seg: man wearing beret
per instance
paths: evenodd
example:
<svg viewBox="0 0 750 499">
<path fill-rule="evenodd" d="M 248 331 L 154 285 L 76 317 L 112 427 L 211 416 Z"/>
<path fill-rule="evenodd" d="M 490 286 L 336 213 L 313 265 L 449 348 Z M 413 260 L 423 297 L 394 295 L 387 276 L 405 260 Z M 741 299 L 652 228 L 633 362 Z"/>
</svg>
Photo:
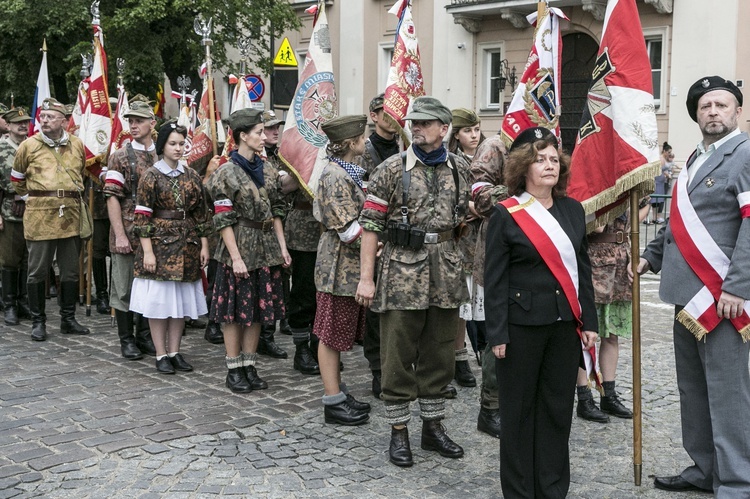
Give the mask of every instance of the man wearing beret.
<svg viewBox="0 0 750 499">
<path fill-rule="evenodd" d="M 79 261 L 81 220 L 81 193 L 83 189 L 83 174 L 85 166 L 85 155 L 83 143 L 76 137 L 69 135 L 65 130 L 66 121 L 64 105 L 52 98 L 47 98 L 42 103 L 39 119 L 41 126 L 41 132 L 21 143 L 16 153 L 11 179 L 17 194 L 27 197 L 24 219 L 24 231 L 29 255 L 27 288 L 32 321 L 31 338 L 36 341 L 46 340 L 45 281 L 51 264 L 56 255 L 60 273 L 59 303 L 61 320 L 60 331 L 64 334 L 89 334 L 89 329 L 82 326 L 75 319 L 76 302 L 78 294 Z"/>
<path fill-rule="evenodd" d="M 703 138 L 679 175 L 673 193 L 671 217 L 667 225 L 647 247 L 638 263 L 638 273 L 662 271 L 659 294 L 663 301 L 674 304 L 676 315 L 673 328 L 676 370 L 680 396 L 683 446 L 694 463 L 676 476 L 655 477 L 656 488 L 673 491 L 699 490 L 713 493 L 720 498 L 750 498 L 750 374 L 748 367 L 750 348 L 750 320 L 748 316 L 750 293 L 750 138 L 738 129 L 743 96 L 734 83 L 716 75 L 699 79 L 689 90 L 687 100 L 688 114 L 698 124 Z"/>
<path fill-rule="evenodd" d="M 155 355 L 155 350 L 147 320 L 141 315 L 130 311 L 130 292 L 134 276 L 134 256 L 141 240 L 134 234 L 133 227 L 137 182 L 146 170 L 152 166 L 157 160 L 152 134 L 156 121 L 151 107 L 147 102 L 132 100 L 128 111 L 124 116 L 128 121 L 130 132 L 133 140 L 114 152 L 110 157 L 103 190 L 106 200 L 110 224 L 109 237 L 109 249 L 111 256 L 111 275 L 109 303 L 114 308 L 123 357 L 130 360 L 142 359 L 142 354 Z"/>
<path fill-rule="evenodd" d="M 468 291 L 463 277 L 461 257 L 453 234 L 468 212 L 469 192 L 467 182 L 468 164 L 462 159 L 448 153 L 443 144 L 451 123 L 451 111 L 432 96 L 414 99 L 412 111 L 404 118 L 411 121 L 413 142 L 403 155 L 393 156 L 375 170 L 368 185 L 367 198 L 358 222 L 364 230 L 361 246 L 361 274 L 356 297 L 362 305 L 371 307 L 380 314 L 382 386 L 382 398 L 385 402 L 387 420 L 392 426 L 389 455 L 391 462 L 398 466 L 411 466 L 413 462 L 406 426 L 411 417 L 410 402 L 418 400 L 423 423 L 421 449 L 438 451 L 443 457 L 458 458 L 463 456 L 463 449 L 449 438 L 441 422 L 445 415 L 445 402 L 441 391 L 454 377 L 454 345 L 460 305 L 468 300 Z M 378 235 L 385 230 L 387 234 L 380 260 L 376 286 L 374 277 Z"/>
<path fill-rule="evenodd" d="M 2 119 L 8 124 L 10 133 L 8 137 L 0 140 L 0 267 L 2 271 L 2 299 L 4 306 L 4 320 L 6 325 L 17 325 L 19 317 L 30 318 L 28 307 L 26 282 L 28 265 L 28 255 L 23 230 L 23 214 L 25 207 L 25 202 L 15 191 L 10 181 L 14 158 L 19 145 L 26 139 L 31 118 L 23 108 L 13 108 L 2 115 Z"/>
</svg>

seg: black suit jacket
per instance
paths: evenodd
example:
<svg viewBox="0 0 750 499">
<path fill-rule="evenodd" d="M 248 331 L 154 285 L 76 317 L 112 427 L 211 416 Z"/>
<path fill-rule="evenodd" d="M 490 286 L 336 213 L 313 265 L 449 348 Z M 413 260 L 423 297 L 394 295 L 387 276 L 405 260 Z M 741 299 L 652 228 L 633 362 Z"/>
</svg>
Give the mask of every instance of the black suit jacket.
<svg viewBox="0 0 750 499">
<path fill-rule="evenodd" d="M 487 341 L 492 346 L 509 343 L 508 325 L 537 326 L 551 324 L 558 320 L 573 321 L 574 316 L 561 287 L 537 251 L 504 206 L 497 205 L 492 213 L 487 230 L 485 271 L 485 298 Z M 583 330 L 598 331 L 590 262 L 587 251 L 585 215 L 580 203 L 570 198 L 555 198 L 549 211 L 568 235 L 577 254 L 579 279 L 579 301 L 581 305 Z"/>
</svg>

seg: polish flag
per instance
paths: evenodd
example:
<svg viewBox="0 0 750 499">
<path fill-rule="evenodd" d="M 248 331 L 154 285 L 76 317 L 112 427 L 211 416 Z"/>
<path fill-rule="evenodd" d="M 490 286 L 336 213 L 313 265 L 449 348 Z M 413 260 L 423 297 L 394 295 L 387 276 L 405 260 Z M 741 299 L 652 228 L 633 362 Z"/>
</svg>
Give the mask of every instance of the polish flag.
<svg viewBox="0 0 750 499">
<path fill-rule="evenodd" d="M 39 117 L 42 102 L 47 98 L 51 97 L 48 74 L 47 63 L 47 47 L 45 38 L 42 49 L 43 55 L 35 91 L 34 99 L 30 116 L 32 119 L 28 131 L 28 137 L 32 136 L 42 129 L 39 124 Z"/>
</svg>

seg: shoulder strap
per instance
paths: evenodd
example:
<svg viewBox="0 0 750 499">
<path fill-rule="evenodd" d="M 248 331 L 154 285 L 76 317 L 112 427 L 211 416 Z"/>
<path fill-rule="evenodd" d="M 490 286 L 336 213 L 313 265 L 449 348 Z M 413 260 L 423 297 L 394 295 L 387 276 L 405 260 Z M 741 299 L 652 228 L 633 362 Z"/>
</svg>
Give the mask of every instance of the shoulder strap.
<svg viewBox="0 0 750 499">
<path fill-rule="evenodd" d="M 130 170 L 131 194 L 132 199 L 134 202 L 136 198 L 137 184 L 137 176 L 136 159 L 134 151 L 132 145 L 129 141 L 126 145 L 126 148 Z"/>
<path fill-rule="evenodd" d="M 384 160 L 378 155 L 377 151 L 371 141 L 368 138 L 365 142 L 365 147 L 367 152 L 370 156 L 376 166 Z"/>
<path fill-rule="evenodd" d="M 457 216 L 459 207 L 460 197 L 460 187 L 457 168 L 456 159 L 456 155 L 449 152 L 448 157 L 452 168 L 451 169 L 454 182 L 455 186 L 455 199 L 454 216 L 458 217 Z"/>
<path fill-rule="evenodd" d="M 408 224 L 408 196 L 410 185 L 410 177 L 411 171 L 406 169 L 406 153 L 405 151 L 401 153 L 402 165 L 402 199 L 401 214 L 403 223 Z"/>
</svg>

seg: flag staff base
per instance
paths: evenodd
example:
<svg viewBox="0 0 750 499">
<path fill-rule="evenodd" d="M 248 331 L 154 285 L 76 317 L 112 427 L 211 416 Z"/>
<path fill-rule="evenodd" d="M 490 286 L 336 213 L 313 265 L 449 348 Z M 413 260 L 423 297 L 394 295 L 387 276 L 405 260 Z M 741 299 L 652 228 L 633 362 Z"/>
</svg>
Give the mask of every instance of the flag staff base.
<svg viewBox="0 0 750 499">
<path fill-rule="evenodd" d="M 642 464 L 634 464 L 634 484 L 637 486 L 641 486 L 642 472 Z"/>
</svg>

